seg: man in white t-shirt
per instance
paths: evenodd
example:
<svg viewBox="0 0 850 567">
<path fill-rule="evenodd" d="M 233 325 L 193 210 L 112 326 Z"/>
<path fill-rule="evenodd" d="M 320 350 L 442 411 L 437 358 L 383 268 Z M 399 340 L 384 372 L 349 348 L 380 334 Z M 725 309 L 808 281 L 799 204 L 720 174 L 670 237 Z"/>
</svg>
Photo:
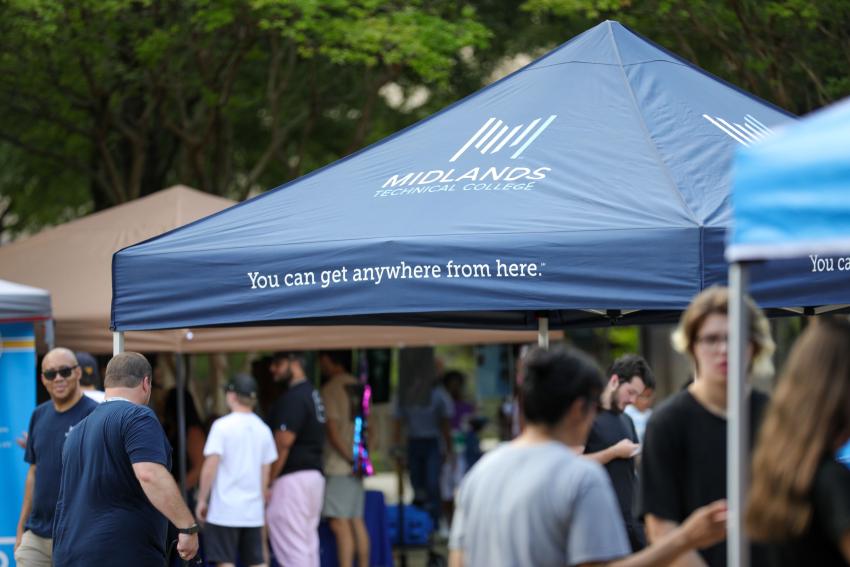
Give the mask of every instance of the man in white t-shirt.
<svg viewBox="0 0 850 567">
<path fill-rule="evenodd" d="M 253 411 L 257 398 L 257 383 L 250 375 L 239 374 L 226 385 L 226 402 L 232 413 L 215 421 L 212 426 L 204 448 L 205 461 L 202 468 L 196 513 L 197 519 L 203 523 L 204 543 L 207 560 L 222 567 L 235 565 L 238 554 L 243 564 L 250 566 L 265 566 L 263 536 L 265 504 L 264 487 L 268 485 L 271 464 L 277 459 L 277 452 L 271 430 Z"/>
</svg>

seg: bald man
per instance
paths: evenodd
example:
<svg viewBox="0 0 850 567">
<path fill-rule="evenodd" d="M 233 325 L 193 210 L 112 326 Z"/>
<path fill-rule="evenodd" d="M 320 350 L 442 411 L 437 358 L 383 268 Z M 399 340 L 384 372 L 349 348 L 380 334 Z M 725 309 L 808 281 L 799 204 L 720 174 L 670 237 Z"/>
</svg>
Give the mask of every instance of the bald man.
<svg viewBox="0 0 850 567">
<path fill-rule="evenodd" d="M 47 353 L 42 362 L 41 380 L 50 397 L 49 401 L 42 403 L 34 410 L 30 420 L 25 452 L 25 461 L 30 465 L 25 484 L 25 492 L 17 531 L 14 556 L 18 567 L 48 567 L 52 565 L 52 529 L 55 509 L 59 492 L 63 444 L 70 430 L 95 409 L 97 403 L 82 394 L 80 387 L 81 370 L 73 352 L 64 348 L 56 348 Z"/>
</svg>

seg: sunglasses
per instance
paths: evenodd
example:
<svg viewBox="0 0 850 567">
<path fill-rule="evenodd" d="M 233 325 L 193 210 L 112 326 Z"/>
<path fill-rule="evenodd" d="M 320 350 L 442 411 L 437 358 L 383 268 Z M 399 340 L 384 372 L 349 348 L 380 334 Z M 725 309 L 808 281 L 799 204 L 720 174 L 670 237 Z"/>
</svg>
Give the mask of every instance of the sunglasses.
<svg viewBox="0 0 850 567">
<path fill-rule="evenodd" d="M 64 378 L 69 378 L 72 374 L 74 369 L 78 368 L 78 364 L 70 367 L 64 367 L 57 369 L 45 370 L 42 374 L 46 379 L 51 381 L 56 378 L 57 374 Z"/>
</svg>

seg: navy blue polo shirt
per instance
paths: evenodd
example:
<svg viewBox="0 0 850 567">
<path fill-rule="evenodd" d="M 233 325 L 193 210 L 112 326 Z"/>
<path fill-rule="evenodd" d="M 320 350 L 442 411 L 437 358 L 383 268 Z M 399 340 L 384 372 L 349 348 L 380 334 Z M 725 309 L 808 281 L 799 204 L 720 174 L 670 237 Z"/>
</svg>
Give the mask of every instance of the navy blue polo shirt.
<svg viewBox="0 0 850 567">
<path fill-rule="evenodd" d="M 110 400 L 101 404 L 71 432 L 65 444 L 60 492 L 54 525 L 53 560 L 55 567 L 78 565 L 98 565 L 147 566 L 164 564 L 167 528 L 167 519 L 148 501 L 131 465 L 142 462 L 157 463 L 170 469 L 171 447 L 159 422 L 151 409 L 125 400 Z"/>
<path fill-rule="evenodd" d="M 25 524 L 26 529 L 43 538 L 51 538 L 55 507 L 58 499 L 61 469 L 62 447 L 70 430 L 93 411 L 98 404 L 86 396 L 82 396 L 74 406 L 62 412 L 56 410 L 52 401 L 45 402 L 36 407 L 31 416 L 24 459 L 27 463 L 36 465 L 35 482 L 33 492 L 31 513 Z"/>
</svg>

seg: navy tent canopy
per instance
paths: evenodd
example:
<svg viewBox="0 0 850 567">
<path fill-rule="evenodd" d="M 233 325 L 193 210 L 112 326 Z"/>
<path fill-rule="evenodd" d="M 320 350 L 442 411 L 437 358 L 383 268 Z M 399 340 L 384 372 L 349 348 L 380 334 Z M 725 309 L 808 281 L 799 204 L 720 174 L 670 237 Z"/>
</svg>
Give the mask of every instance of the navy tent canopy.
<svg viewBox="0 0 850 567">
<path fill-rule="evenodd" d="M 723 239 L 730 222 L 730 165 L 735 147 L 756 144 L 790 115 L 715 78 L 615 22 L 604 22 L 513 74 L 422 121 L 351 156 L 227 210 L 115 254 L 113 261 L 112 328 L 118 331 L 244 324 L 331 323 L 409 324 L 503 328 L 537 328 L 536 314 L 547 313 L 552 327 L 604 321 L 613 316 L 625 322 L 672 320 L 702 288 L 727 281 Z M 811 278 L 804 260 L 776 272 L 754 295 L 766 307 L 810 306 L 830 282 Z"/>
</svg>

